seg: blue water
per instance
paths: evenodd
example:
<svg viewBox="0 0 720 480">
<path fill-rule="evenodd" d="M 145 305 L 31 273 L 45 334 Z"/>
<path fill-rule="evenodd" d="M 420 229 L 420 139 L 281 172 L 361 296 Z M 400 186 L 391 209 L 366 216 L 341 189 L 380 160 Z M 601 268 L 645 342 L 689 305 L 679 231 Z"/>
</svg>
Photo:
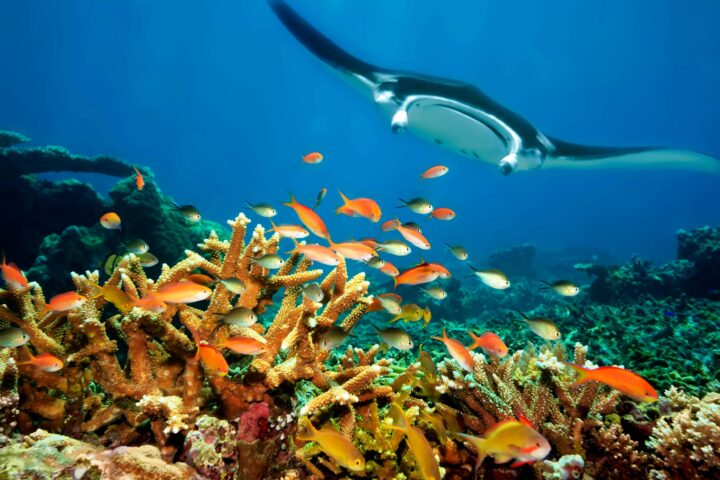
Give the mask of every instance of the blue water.
<svg viewBox="0 0 720 480">
<path fill-rule="evenodd" d="M 621 261 L 634 252 L 659 261 L 674 257 L 676 229 L 720 223 L 720 179 L 697 173 L 640 171 L 610 172 L 538 171 L 502 177 L 495 168 L 456 156 L 413 137 L 392 135 L 387 118 L 291 38 L 263 1 L 221 2 L 129 1 L 1 2 L 0 8 L 0 129 L 16 130 L 32 137 L 37 144 L 59 144 L 84 155 L 111 154 L 153 169 L 163 190 L 181 203 L 195 203 L 206 217 L 220 221 L 235 216 L 245 201 L 281 203 L 290 189 L 303 203 L 311 203 L 323 185 L 331 190 L 321 210 L 335 239 L 376 235 L 378 228 L 362 219 L 332 218 L 331 207 L 339 206 L 338 187 L 350 196 L 371 196 L 380 202 L 386 219 L 399 212 L 404 220 L 416 220 L 414 215 L 395 209 L 398 197 L 426 196 L 437 206 L 449 206 L 459 213 L 455 221 L 425 225 L 430 242 L 464 243 L 476 258 L 496 249 L 527 241 L 546 249 L 587 248 L 610 252 Z M 497 100 L 525 116 L 547 134 L 573 142 L 606 145 L 657 145 L 692 149 L 720 157 L 720 56 L 719 3 L 707 0 L 687 6 L 675 1 L 573 1 L 543 2 L 376 0 L 300 0 L 289 3 L 312 23 L 353 54 L 374 64 L 472 82 Z M 423 183 L 417 177 L 426 167 L 442 163 L 452 169 L 445 178 Z M 302 165 L 299 156 L 317 149 L 327 157 L 320 166 Z M 280 207 L 279 222 L 295 222 L 293 211 Z M 113 179 L 91 177 L 100 189 L 108 189 Z"/>
</svg>

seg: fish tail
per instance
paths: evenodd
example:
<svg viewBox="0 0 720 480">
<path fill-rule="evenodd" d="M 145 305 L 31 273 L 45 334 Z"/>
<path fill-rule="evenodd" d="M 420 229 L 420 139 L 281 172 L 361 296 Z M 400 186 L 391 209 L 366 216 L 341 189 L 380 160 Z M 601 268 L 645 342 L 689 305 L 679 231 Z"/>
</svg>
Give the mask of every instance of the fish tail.
<svg viewBox="0 0 720 480">
<path fill-rule="evenodd" d="M 517 310 L 512 310 L 514 311 L 522 317 L 523 319 L 528 320 L 528 319 L 527 315 L 522 312 L 523 311 Z"/>
<path fill-rule="evenodd" d="M 568 362 L 563 362 L 563 364 L 575 371 L 578 375 L 578 376 L 573 386 L 577 386 L 582 384 L 592 379 L 589 374 L 588 369 L 574 363 Z"/>
<path fill-rule="evenodd" d="M 272 219 L 271 221 L 270 219 L 271 227 L 273 227 L 269 230 L 272 231 L 277 231 L 277 226 Z"/>
<path fill-rule="evenodd" d="M 315 428 L 307 417 L 302 417 L 299 422 L 299 426 L 302 428 L 302 432 L 295 435 L 296 440 L 305 441 L 313 441 L 315 438 L 318 429 Z"/>
<path fill-rule="evenodd" d="M 467 332 L 471 338 L 472 338 L 473 342 L 469 347 L 467 347 L 469 351 L 471 351 L 481 346 L 480 344 L 482 339 L 471 331 L 467 330 L 469 331 Z"/>
<path fill-rule="evenodd" d="M 88 284 L 93 292 L 90 298 L 95 299 L 101 297 L 102 295 L 101 287 L 96 283 L 94 282 L 88 282 Z"/>
<path fill-rule="evenodd" d="M 486 445 L 486 440 L 482 438 L 477 437 L 461 433 L 455 434 L 461 439 L 466 442 L 472 445 L 477 452 L 477 458 L 475 468 L 476 471 L 483 462 L 487 456 Z"/>
<path fill-rule="evenodd" d="M 288 202 L 283 203 L 284 206 L 288 206 L 289 207 L 294 208 L 298 203 L 296 199 L 292 193 L 288 192 L 290 197 L 290 201 Z"/>
<path fill-rule="evenodd" d="M 403 199 L 399 198 L 398 200 L 404 203 L 404 205 L 397 206 L 396 208 L 402 208 L 407 207 L 407 206 L 409 202 Z"/>
<path fill-rule="evenodd" d="M 398 286 L 399 285 L 397 277 L 392 277 L 393 281 L 393 289 L 396 289 Z"/>
</svg>

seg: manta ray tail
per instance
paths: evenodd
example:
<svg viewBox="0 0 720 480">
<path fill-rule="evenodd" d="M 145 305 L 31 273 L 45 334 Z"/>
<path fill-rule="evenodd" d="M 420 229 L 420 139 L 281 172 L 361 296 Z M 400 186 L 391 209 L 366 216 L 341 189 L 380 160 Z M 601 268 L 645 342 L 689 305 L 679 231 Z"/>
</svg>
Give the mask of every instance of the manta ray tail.
<svg viewBox="0 0 720 480">
<path fill-rule="evenodd" d="M 377 75 L 382 70 L 353 56 L 341 48 L 310 24 L 282 0 L 268 0 L 269 5 L 279 19 L 295 38 L 317 57 L 325 63 L 366 88 L 373 88 L 377 83 Z"/>
<path fill-rule="evenodd" d="M 570 143 L 555 139 L 550 139 L 555 149 L 543 165 L 543 169 L 552 168 L 591 169 L 667 169 L 688 170 L 714 174 L 720 174 L 720 160 L 694 151 L 666 148 L 638 147 L 622 148 L 589 146 Z"/>
</svg>

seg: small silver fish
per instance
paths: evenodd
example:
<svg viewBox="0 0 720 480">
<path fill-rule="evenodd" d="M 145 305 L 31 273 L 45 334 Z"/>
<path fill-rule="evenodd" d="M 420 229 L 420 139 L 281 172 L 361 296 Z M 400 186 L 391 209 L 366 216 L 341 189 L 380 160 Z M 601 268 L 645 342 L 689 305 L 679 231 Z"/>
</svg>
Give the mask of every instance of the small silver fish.
<svg viewBox="0 0 720 480">
<path fill-rule="evenodd" d="M 317 209 L 317 208 L 323 200 L 327 194 L 328 189 L 324 187 L 318 192 L 315 204 L 313 207 L 313 210 Z"/>
<path fill-rule="evenodd" d="M 351 336 L 351 334 L 338 326 L 331 326 L 329 330 L 322 335 L 320 339 L 320 345 L 323 349 L 327 350 L 331 350 L 338 347 L 349 336 Z"/>
<path fill-rule="evenodd" d="M 13 348 L 18 347 L 24 345 L 28 342 L 30 338 L 28 334 L 24 331 L 18 328 L 14 327 L 8 327 L 6 328 L 0 329 L 0 347 L 9 348 Z"/>
<path fill-rule="evenodd" d="M 409 350 L 413 348 L 413 341 L 409 334 L 400 328 L 389 328 L 382 330 L 372 324 L 371 324 L 387 345 L 402 350 Z"/>
<path fill-rule="evenodd" d="M 251 262 L 260 266 L 264 268 L 272 269 L 276 269 L 280 268 L 284 264 L 284 260 L 276 254 L 266 254 L 257 258 L 251 259 Z"/>
<path fill-rule="evenodd" d="M 511 283 L 503 272 L 495 269 L 490 269 L 480 270 L 468 264 L 469 267 L 473 270 L 475 275 L 479 278 L 482 283 L 494 289 L 503 290 L 510 287 Z"/>
<path fill-rule="evenodd" d="M 254 311 L 246 307 L 237 307 L 226 313 L 222 318 L 225 323 L 231 325 L 245 327 L 249 327 L 255 324 L 258 318 Z"/>
<path fill-rule="evenodd" d="M 453 256 L 459 260 L 465 261 L 469 258 L 469 254 L 465 248 L 459 245 L 452 245 L 446 244 L 446 245 Z"/>
<path fill-rule="evenodd" d="M 140 262 L 141 266 L 148 268 L 156 265 L 159 263 L 159 259 L 150 252 L 146 252 L 137 256 Z"/>
<path fill-rule="evenodd" d="M 391 241 L 382 242 L 378 247 L 378 249 L 389 254 L 399 256 L 405 256 L 411 253 L 411 248 L 405 243 L 399 240 L 389 240 Z"/>
<path fill-rule="evenodd" d="M 431 203 L 426 199 L 419 197 L 418 198 L 414 198 L 408 201 L 401 199 L 399 200 L 405 204 L 400 207 L 407 207 L 415 213 L 422 214 L 430 214 L 434 209 Z"/>
<path fill-rule="evenodd" d="M 372 258 L 366 262 L 368 266 L 372 268 L 379 269 L 385 266 L 385 260 L 384 260 L 378 256 Z"/>
<path fill-rule="evenodd" d="M 402 224 L 403 227 L 413 229 L 417 231 L 418 233 L 422 233 L 422 230 L 420 226 L 415 222 L 406 222 Z"/>
<path fill-rule="evenodd" d="M 389 313 L 396 315 L 400 314 L 402 312 L 402 308 L 396 298 L 389 296 L 378 296 L 377 299 L 381 306 Z"/>
<path fill-rule="evenodd" d="M 192 223 L 198 223 L 201 219 L 201 215 L 197 208 L 191 205 L 185 205 L 181 206 L 176 206 L 180 212 L 186 220 Z"/>
<path fill-rule="evenodd" d="M 562 296 L 571 297 L 576 296 L 580 292 L 580 288 L 572 282 L 568 281 L 561 280 L 552 283 L 541 281 L 546 285 L 553 290 L 558 294 Z"/>
<path fill-rule="evenodd" d="M 305 286 L 304 286 L 302 290 L 302 294 L 314 302 L 318 303 L 322 301 L 324 297 L 324 293 L 322 289 L 318 283 L 311 283 Z"/>
<path fill-rule="evenodd" d="M 149 246 L 144 240 L 140 239 L 136 239 L 127 243 L 126 246 L 129 252 L 139 255 L 143 254 L 149 251 Z"/>
<path fill-rule="evenodd" d="M 432 298 L 436 300 L 442 300 L 447 297 L 447 293 L 442 287 L 438 286 L 431 286 L 424 289 L 420 289 Z"/>
<path fill-rule="evenodd" d="M 255 213 L 266 218 L 271 218 L 277 215 L 277 211 L 270 204 L 266 203 L 261 203 L 253 204 L 246 202 L 248 208 L 252 209 Z"/>
<path fill-rule="evenodd" d="M 228 279 L 224 279 L 220 281 L 226 289 L 231 292 L 238 295 L 245 293 L 246 287 L 244 283 L 240 279 L 234 278 L 230 278 Z"/>
</svg>

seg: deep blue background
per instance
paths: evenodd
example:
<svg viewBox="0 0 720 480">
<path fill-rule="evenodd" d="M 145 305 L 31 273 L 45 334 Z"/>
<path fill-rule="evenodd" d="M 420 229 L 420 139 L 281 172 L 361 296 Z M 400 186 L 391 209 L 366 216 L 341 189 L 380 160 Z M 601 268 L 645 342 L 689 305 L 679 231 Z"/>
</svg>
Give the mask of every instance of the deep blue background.
<svg viewBox="0 0 720 480">
<path fill-rule="evenodd" d="M 501 177 L 494 168 L 455 156 L 411 136 L 395 137 L 378 111 L 307 52 L 283 28 L 263 1 L 184 2 L 172 1 L 0 1 L 0 128 L 20 131 L 41 144 L 57 144 L 87 155 L 106 153 L 152 167 L 162 188 L 180 203 L 195 203 L 207 217 L 222 221 L 235 215 L 245 200 L 279 203 L 292 190 L 304 203 L 312 203 L 320 186 L 331 188 L 322 212 L 335 239 L 373 235 L 379 229 L 362 219 L 334 218 L 330 208 L 338 205 L 337 188 L 352 196 L 371 196 L 379 200 L 387 216 L 395 213 L 396 197 L 428 196 L 437 206 L 450 206 L 459 212 L 456 221 L 426 227 L 431 242 L 463 242 L 476 256 L 518 243 L 531 242 L 548 249 L 593 247 L 614 253 L 620 260 L 635 252 L 660 261 L 674 256 L 676 229 L 720 223 L 720 179 L 690 172 L 606 172 L 540 171 Z M 552 135 L 574 142 L 614 145 L 658 145 L 689 148 L 720 157 L 720 57 L 719 2 L 636 1 L 614 0 L 536 2 L 379 0 L 297 0 L 290 4 L 347 50 L 371 63 L 472 82 Z M 416 176 L 426 168 L 439 162 L 452 167 L 447 177 L 423 183 Z M 327 160 L 319 166 L 302 165 L 298 156 L 311 150 L 322 150 Z M 296 221 L 291 211 L 281 207 L 279 222 Z M 96 177 L 91 179 L 106 190 L 111 181 Z"/>
</svg>

